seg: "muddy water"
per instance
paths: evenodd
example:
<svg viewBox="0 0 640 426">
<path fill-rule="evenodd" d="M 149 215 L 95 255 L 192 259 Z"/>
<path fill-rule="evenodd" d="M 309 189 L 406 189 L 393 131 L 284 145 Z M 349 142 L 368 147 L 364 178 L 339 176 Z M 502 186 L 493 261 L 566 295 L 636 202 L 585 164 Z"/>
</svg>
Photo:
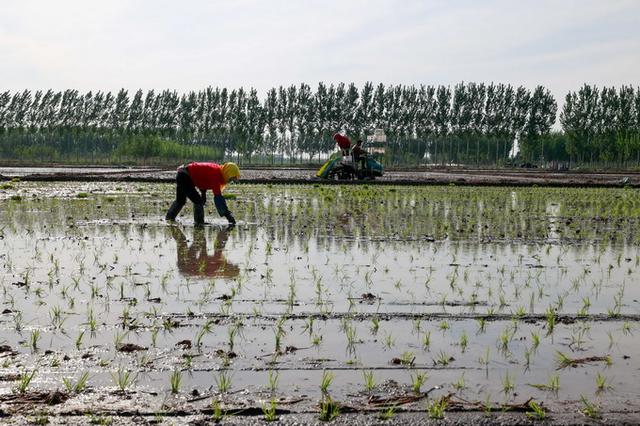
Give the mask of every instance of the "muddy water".
<svg viewBox="0 0 640 426">
<path fill-rule="evenodd" d="M 195 230 L 188 205 L 174 226 L 162 220 L 174 192 L 171 185 L 120 184 L 45 184 L 16 182 L 0 189 L 0 282 L 2 286 L 0 328 L 4 342 L 17 353 L 2 355 L 1 375 L 37 370 L 32 389 L 62 389 L 62 379 L 88 372 L 95 393 L 115 388 L 114 372 L 132 370 L 138 380 L 129 388 L 148 399 L 150 408 L 169 394 L 171 372 L 181 370 L 180 396 L 192 391 L 215 394 L 222 374 L 231 378 L 231 390 L 251 399 L 267 398 L 268 375 L 279 375 L 277 394 L 317 402 L 323 371 L 336 375 L 328 389 L 334 398 L 346 400 L 365 398 L 363 371 L 372 372 L 378 394 L 409 393 L 413 376 L 428 374 L 422 390 L 437 386 L 433 396 L 453 392 L 469 401 L 518 402 L 532 397 L 555 409 L 583 396 L 612 411 L 640 397 L 637 338 L 640 314 L 639 191 L 628 189 L 589 190 L 432 187 L 408 187 L 231 186 L 229 204 L 240 224 L 232 229 L 207 206 L 208 226 Z M 597 356 L 609 359 L 558 369 L 558 351 L 573 359 Z M 560 382 L 557 393 L 528 385 L 548 383 L 557 374 Z M 142 349 L 131 353 L 119 351 L 129 342 Z M 1 382 L 3 392 L 11 392 L 16 382 Z M 598 391 L 596 376 L 605 377 L 605 385 Z"/>
</svg>

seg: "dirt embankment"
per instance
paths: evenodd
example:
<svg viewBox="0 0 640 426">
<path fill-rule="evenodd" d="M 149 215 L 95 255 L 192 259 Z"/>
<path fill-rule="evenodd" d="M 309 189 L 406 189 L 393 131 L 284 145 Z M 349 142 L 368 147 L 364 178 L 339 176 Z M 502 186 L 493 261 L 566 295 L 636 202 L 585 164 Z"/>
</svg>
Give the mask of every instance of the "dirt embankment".
<svg viewBox="0 0 640 426">
<path fill-rule="evenodd" d="M 352 181 L 336 181 L 320 180 L 315 177 L 316 169 L 284 168 L 242 168 L 242 183 L 299 184 L 319 183 L 328 184 L 383 184 L 406 185 L 445 185 L 518 186 L 563 187 L 640 187 L 640 173 L 615 171 L 607 172 L 560 172 L 540 170 L 502 169 L 440 169 L 388 170 L 383 177 L 374 180 Z M 170 169 L 142 168 L 117 169 L 113 168 L 57 168 L 0 168 L 0 180 L 20 179 L 26 181 L 86 181 L 173 182 L 175 171 Z"/>
</svg>

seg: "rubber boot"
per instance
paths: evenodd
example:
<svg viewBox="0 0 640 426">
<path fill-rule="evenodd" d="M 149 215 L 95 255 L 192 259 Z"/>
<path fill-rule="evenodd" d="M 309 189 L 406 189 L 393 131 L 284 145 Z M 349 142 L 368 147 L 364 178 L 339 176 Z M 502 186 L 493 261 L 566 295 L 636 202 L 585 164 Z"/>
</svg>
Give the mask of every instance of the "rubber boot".
<svg viewBox="0 0 640 426">
<path fill-rule="evenodd" d="M 183 206 L 176 199 L 172 204 L 167 212 L 165 220 L 169 221 L 174 221 L 181 210 Z"/>
<path fill-rule="evenodd" d="M 201 204 L 194 204 L 194 223 L 196 226 L 200 226 L 204 225 L 204 217 L 205 213 L 204 210 L 204 206 Z"/>
</svg>

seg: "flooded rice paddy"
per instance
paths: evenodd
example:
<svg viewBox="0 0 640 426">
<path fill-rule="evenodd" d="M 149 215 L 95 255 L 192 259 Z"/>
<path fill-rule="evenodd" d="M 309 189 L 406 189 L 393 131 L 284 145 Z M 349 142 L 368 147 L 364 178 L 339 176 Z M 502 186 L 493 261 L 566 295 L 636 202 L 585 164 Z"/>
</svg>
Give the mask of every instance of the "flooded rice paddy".
<svg viewBox="0 0 640 426">
<path fill-rule="evenodd" d="M 87 414 L 103 416 L 135 411 L 160 416 L 178 412 L 210 416 L 259 412 L 273 405 L 278 413 L 323 413 L 322 401 L 336 401 L 344 412 L 414 411 L 437 418 L 437 401 L 448 411 L 513 409 L 534 412 L 530 400 L 542 407 L 544 417 L 563 412 L 600 417 L 640 412 L 640 346 L 636 337 L 640 330 L 640 191 L 633 189 L 586 189 L 334 186 L 230 186 L 228 203 L 239 223 L 232 229 L 207 205 L 207 227 L 195 229 L 188 204 L 174 226 L 162 220 L 173 197 L 174 185 L 127 183 L 44 183 L 6 182 L 0 191 L 0 406 L 6 413 L 30 409 L 46 400 L 43 412 L 53 415 Z"/>
</svg>

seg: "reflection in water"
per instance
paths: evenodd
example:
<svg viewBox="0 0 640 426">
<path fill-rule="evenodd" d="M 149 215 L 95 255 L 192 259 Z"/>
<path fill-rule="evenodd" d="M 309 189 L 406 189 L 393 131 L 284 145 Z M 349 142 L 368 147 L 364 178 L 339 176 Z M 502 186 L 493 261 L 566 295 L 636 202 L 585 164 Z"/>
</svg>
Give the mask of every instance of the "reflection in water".
<svg viewBox="0 0 640 426">
<path fill-rule="evenodd" d="M 171 233 L 177 244 L 177 264 L 179 272 L 184 276 L 193 277 L 233 278 L 239 275 L 240 270 L 238 266 L 227 261 L 224 254 L 224 249 L 228 239 L 229 233 L 232 227 L 220 229 L 217 233 L 214 245 L 214 251 L 212 255 L 209 254 L 207 248 L 207 241 L 204 228 L 194 228 L 193 242 L 189 245 L 186 237 L 180 228 L 176 226 L 171 226 Z"/>
</svg>

